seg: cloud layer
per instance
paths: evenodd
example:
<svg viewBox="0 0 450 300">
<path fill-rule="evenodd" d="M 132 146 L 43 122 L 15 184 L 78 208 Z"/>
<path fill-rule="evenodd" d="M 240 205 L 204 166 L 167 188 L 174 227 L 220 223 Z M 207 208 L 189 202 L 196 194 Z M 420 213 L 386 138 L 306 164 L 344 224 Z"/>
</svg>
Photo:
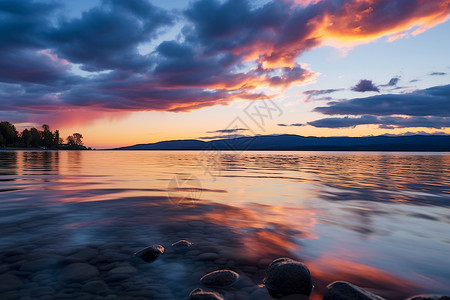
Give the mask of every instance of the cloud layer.
<svg viewBox="0 0 450 300">
<path fill-rule="evenodd" d="M 51 113 L 63 120 L 75 110 L 91 111 L 90 117 L 94 118 L 107 112 L 125 112 L 151 110 L 162 111 L 189 111 L 210 106 L 226 104 L 236 99 L 258 99 L 261 88 L 282 89 L 307 82 L 316 74 L 295 61 L 300 54 L 313 48 L 335 41 L 345 45 L 365 43 L 387 35 L 394 35 L 417 26 L 424 30 L 444 21 L 449 16 L 450 4 L 444 0 L 397 0 L 393 1 L 349 0 L 333 0 L 311 1 L 306 4 L 293 1 L 271 1 L 255 9 L 248 1 L 232 0 L 221 2 L 214 0 L 200 0 L 193 2 L 180 13 L 170 12 L 142 0 L 103 0 L 100 5 L 83 12 L 79 18 L 64 17 L 64 7 L 56 2 L 21 0 L 2 0 L 0 4 L 0 89 L 1 112 L 21 112 L 26 119 L 37 119 L 44 113 Z M 158 40 L 162 32 L 180 23 L 184 24 L 176 39 L 163 41 Z M 150 51 L 142 51 L 142 47 L 156 44 Z M 327 109 L 340 109 L 335 104 Z M 78 68 L 88 73 L 77 72 Z M 323 107 L 320 112 L 328 113 Z"/>
<path fill-rule="evenodd" d="M 307 123 L 315 127 L 336 128 L 353 127 L 360 125 L 375 124 L 382 128 L 387 129 L 413 127 L 435 128 L 439 129 L 447 127 L 450 127 L 450 85 L 444 85 L 402 94 L 387 94 L 336 102 L 330 102 L 328 106 L 314 108 L 314 111 L 329 115 L 347 115 L 346 117 L 335 117 L 325 118 Z M 348 115 L 356 116 L 358 117 L 349 117 Z"/>
</svg>

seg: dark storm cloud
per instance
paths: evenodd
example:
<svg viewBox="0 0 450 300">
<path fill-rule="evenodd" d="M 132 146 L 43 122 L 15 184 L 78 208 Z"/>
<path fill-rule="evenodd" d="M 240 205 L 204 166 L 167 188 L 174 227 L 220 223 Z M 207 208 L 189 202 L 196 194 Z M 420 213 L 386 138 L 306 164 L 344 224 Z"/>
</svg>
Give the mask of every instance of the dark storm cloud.
<svg viewBox="0 0 450 300">
<path fill-rule="evenodd" d="M 389 129 L 398 128 L 417 127 L 434 128 L 439 129 L 447 127 L 450 127 L 450 118 L 446 117 L 407 117 L 409 118 L 402 117 L 379 117 L 368 115 L 364 115 L 360 117 L 327 118 L 321 119 L 307 123 L 307 124 L 315 127 L 330 128 L 337 128 L 354 127 L 360 125 L 366 125 L 370 124 L 379 125 L 380 128 Z"/>
<path fill-rule="evenodd" d="M 49 17 L 60 6 L 55 3 L 44 3 L 28 0 L 2 0 L 0 3 L 0 51 L 4 52 L 24 48 L 45 48 L 48 41 L 46 37 L 51 28 Z"/>
<path fill-rule="evenodd" d="M 431 116 L 450 117 L 450 85 L 444 85 L 402 94 L 390 94 L 378 95 L 365 98 L 357 98 L 340 102 L 330 102 L 328 107 L 316 107 L 314 111 L 329 115 L 362 115 L 367 114 L 381 116 L 396 115 L 423 116 Z"/>
<path fill-rule="evenodd" d="M 66 89 L 70 85 L 82 82 L 86 80 L 81 77 L 73 75 L 68 72 L 71 68 L 69 62 L 59 59 L 49 51 L 45 50 L 38 51 L 32 50 L 19 50 L 1 53 L 0 62 L 0 81 L 7 83 L 20 83 L 24 84 L 31 83 L 49 85 L 52 89 L 66 85 Z"/>
<path fill-rule="evenodd" d="M 377 86 L 370 80 L 362 79 L 356 85 L 351 88 L 352 91 L 361 92 L 369 92 L 367 91 L 379 92 L 379 90 Z"/>
<path fill-rule="evenodd" d="M 286 88 L 314 77 L 314 73 L 296 63 L 298 55 L 331 39 L 359 43 L 397 31 L 402 31 L 415 22 L 423 19 L 434 20 L 431 27 L 449 14 L 449 4 L 443 0 L 378 1 L 322 0 L 303 5 L 288 1 L 271 1 L 256 8 L 244 0 L 202 0 L 191 2 L 183 12 L 183 16 L 175 15 L 142 0 L 104 0 L 97 6 L 85 11 L 78 18 L 56 17 L 56 13 L 64 13 L 64 2 L 31 0 L 0 0 L 0 110 L 36 112 L 67 110 L 89 107 L 96 111 L 138 111 L 147 110 L 188 111 L 209 106 L 225 104 L 238 98 L 252 100 L 262 97 L 255 89 L 261 87 L 275 87 Z M 161 41 L 147 54 L 141 54 L 138 47 L 155 41 L 162 31 L 182 20 L 187 23 L 174 41 Z M 95 72 L 86 77 L 74 76 L 75 63 L 84 71 Z M 309 97 L 322 94 L 310 92 Z"/>
<path fill-rule="evenodd" d="M 51 41 L 57 53 L 74 63 L 82 64 L 83 69 L 89 71 L 97 71 L 106 69 L 139 70 L 150 66 L 149 58 L 138 53 L 137 46 L 156 38 L 159 28 L 173 24 L 173 18 L 166 11 L 152 5 L 148 2 L 139 0 L 118 1 L 114 0 L 104 0 L 102 6 L 93 8 L 86 12 L 79 18 L 61 21 L 49 35 Z"/>
</svg>

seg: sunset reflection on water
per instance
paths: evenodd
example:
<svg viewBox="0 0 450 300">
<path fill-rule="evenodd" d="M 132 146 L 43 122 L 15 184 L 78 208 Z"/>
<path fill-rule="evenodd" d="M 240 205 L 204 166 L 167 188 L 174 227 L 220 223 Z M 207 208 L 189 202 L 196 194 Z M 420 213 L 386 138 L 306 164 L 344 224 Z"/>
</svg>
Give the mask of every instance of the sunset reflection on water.
<svg viewBox="0 0 450 300">
<path fill-rule="evenodd" d="M 64 248 L 116 241 L 127 243 L 171 243 L 180 238 L 194 241 L 202 251 L 218 254 L 217 268 L 230 267 L 248 276 L 256 285 L 260 284 L 268 263 L 277 257 L 288 256 L 303 261 L 311 270 L 316 288 L 312 298 L 319 299 L 326 285 L 335 280 L 347 280 L 390 299 L 401 299 L 419 293 L 450 293 L 450 237 L 450 155 L 414 153 L 247 152 L 239 156 L 224 152 L 221 174 L 213 180 L 197 162 L 198 151 L 84 151 L 0 152 L 0 196 L 1 248 L 6 249 L 25 243 L 36 245 L 46 250 L 49 243 Z M 168 182 L 177 174 L 193 174 L 201 181 L 194 207 L 175 206 L 167 197 Z M 202 266 L 208 269 L 216 266 L 212 264 Z"/>
</svg>

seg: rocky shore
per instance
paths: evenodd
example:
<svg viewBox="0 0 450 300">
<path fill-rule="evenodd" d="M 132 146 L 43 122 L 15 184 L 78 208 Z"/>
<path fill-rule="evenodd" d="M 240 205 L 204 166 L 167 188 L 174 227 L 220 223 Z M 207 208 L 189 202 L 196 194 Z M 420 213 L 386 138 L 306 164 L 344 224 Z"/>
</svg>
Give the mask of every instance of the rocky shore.
<svg viewBox="0 0 450 300">
<path fill-rule="evenodd" d="M 224 259 L 206 247 L 186 240 L 180 240 L 167 247 L 160 245 L 151 245 L 141 249 L 136 245 L 127 245 L 119 243 L 110 243 L 98 245 L 92 245 L 62 253 L 53 249 L 53 253 L 39 251 L 30 246 L 23 246 L 2 251 L 0 255 L 0 298 L 5 300 L 12 299 L 30 300 L 35 299 L 47 300 L 54 299 L 152 299 L 234 300 L 308 299 L 313 289 L 313 280 L 307 267 L 300 262 L 287 258 L 277 259 L 267 265 L 267 260 L 261 261 L 253 267 L 240 268 L 238 263 Z M 380 300 L 385 299 L 348 282 L 341 281 L 329 284 L 323 296 L 323 300 L 348 300 L 352 299 L 371 300 Z M 447 296 L 416 296 L 410 300 L 450 300 Z M 248 275 L 260 272 L 264 273 L 264 285 L 255 283 Z M 169 279 L 173 286 L 165 284 Z M 189 284 L 175 285 L 176 282 Z M 198 266 L 190 269 L 186 266 Z M 197 267 L 204 264 L 204 268 Z"/>
<path fill-rule="evenodd" d="M 283 299 L 305 299 L 303 292 L 297 289 L 308 276 L 301 276 L 303 270 L 307 270 L 308 260 L 303 266 L 288 248 L 292 236 L 301 234 L 279 224 L 260 229 L 241 224 L 235 227 L 222 221 L 221 214 L 243 214 L 235 208 L 213 203 L 200 203 L 187 214 L 185 209 L 164 203 L 168 199 L 146 197 L 59 205 L 46 207 L 28 202 L 28 211 L 23 212 L 23 203 L 12 202 L 0 212 L 4 222 L 0 228 L 0 299 L 42 300 L 61 299 L 148 299 L 160 300 L 203 299 L 246 300 L 266 300 L 273 299 L 267 287 Z M 405 299 L 416 293 L 408 286 L 403 292 L 393 281 L 391 286 L 371 279 L 364 281 L 364 273 L 360 276 L 361 282 L 348 277 L 341 278 L 355 284 L 330 284 L 339 279 L 313 275 L 311 299 L 346 299 L 353 298 L 338 298 L 342 290 L 348 295 L 347 289 L 365 297 L 356 299 L 380 299 L 373 295 L 381 294 L 385 299 Z M 279 287 L 280 277 L 282 282 L 294 281 L 295 288 Z M 276 261 L 280 257 L 291 257 L 296 260 L 284 259 Z M 248 225 L 256 223 L 253 219 Z"/>
</svg>

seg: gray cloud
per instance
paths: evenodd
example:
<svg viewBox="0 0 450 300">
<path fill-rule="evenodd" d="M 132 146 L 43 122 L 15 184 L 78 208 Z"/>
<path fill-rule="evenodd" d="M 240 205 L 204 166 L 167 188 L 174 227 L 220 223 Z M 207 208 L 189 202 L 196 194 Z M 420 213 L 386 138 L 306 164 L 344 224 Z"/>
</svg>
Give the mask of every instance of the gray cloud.
<svg viewBox="0 0 450 300">
<path fill-rule="evenodd" d="M 245 131 L 249 129 L 243 128 L 233 128 L 231 129 L 222 129 L 213 131 L 209 131 L 206 133 L 232 133 L 241 131 Z"/>
<path fill-rule="evenodd" d="M 381 85 L 383 87 L 392 87 L 397 86 L 397 85 L 400 80 L 400 78 L 398 77 L 394 77 L 392 78 L 391 78 L 387 84 Z"/>
<path fill-rule="evenodd" d="M 328 106 L 315 108 L 314 111 L 329 115 L 372 115 L 381 116 L 398 115 L 421 116 L 431 116 L 450 117 L 450 85 L 444 85 L 402 94 L 387 94 L 379 95 L 363 98 L 357 98 L 340 102 L 330 102 Z"/>
<path fill-rule="evenodd" d="M 306 124 L 301 123 L 297 123 L 289 124 L 288 124 L 281 123 L 277 124 L 277 126 L 286 127 L 291 127 L 289 126 L 298 127 L 305 126 Z"/>
<path fill-rule="evenodd" d="M 387 129 L 399 128 L 416 127 L 434 128 L 439 129 L 450 127 L 450 118 L 446 117 L 408 117 L 410 118 L 402 117 L 378 117 L 370 115 L 364 115 L 360 117 L 326 118 L 310 122 L 307 124 L 315 127 L 330 128 L 337 128 L 354 127 L 360 125 L 365 125 L 370 124 L 379 125 L 380 128 Z"/>
<path fill-rule="evenodd" d="M 351 88 L 352 91 L 361 92 L 369 92 L 367 91 L 379 92 L 379 90 L 377 86 L 370 80 L 362 79 L 356 85 Z"/>
</svg>

